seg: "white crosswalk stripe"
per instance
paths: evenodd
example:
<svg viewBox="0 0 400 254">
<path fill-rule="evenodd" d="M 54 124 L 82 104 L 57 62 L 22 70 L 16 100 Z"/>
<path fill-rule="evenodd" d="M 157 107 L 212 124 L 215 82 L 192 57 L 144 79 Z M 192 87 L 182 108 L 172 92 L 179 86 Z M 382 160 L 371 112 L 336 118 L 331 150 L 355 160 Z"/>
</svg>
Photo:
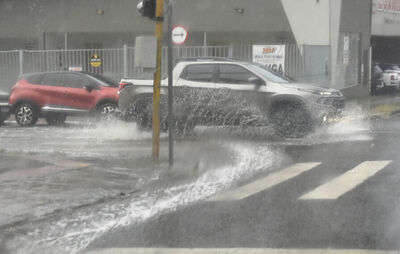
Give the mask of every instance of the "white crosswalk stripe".
<svg viewBox="0 0 400 254">
<path fill-rule="evenodd" d="M 239 187 L 239 188 L 222 193 L 210 198 L 210 201 L 214 201 L 231 200 L 229 201 L 237 200 L 241 200 L 272 187 L 289 180 L 320 165 L 320 162 L 309 162 L 307 163 L 298 163 L 291 166 L 287 168 L 271 174 L 265 177 L 243 186 Z"/>
<path fill-rule="evenodd" d="M 371 177 L 391 163 L 391 161 L 365 161 L 349 171 L 334 179 L 329 182 L 322 185 L 300 197 L 299 199 L 304 200 L 334 200 L 338 198 L 346 193 L 350 191 Z"/>
<path fill-rule="evenodd" d="M 198 249 L 180 248 L 112 248 L 108 249 L 101 249 L 91 250 L 85 254 L 399 254 L 399 251 L 368 250 L 348 249 L 282 249 L 260 248 L 232 248 L 234 249 L 222 248 L 217 249 L 209 248 Z"/>
</svg>

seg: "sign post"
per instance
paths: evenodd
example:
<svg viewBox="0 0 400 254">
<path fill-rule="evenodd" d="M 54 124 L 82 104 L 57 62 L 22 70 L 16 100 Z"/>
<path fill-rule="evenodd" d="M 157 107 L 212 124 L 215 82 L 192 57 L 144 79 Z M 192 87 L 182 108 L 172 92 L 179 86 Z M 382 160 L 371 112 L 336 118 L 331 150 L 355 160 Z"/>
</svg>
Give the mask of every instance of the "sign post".
<svg viewBox="0 0 400 254">
<path fill-rule="evenodd" d="M 173 100 L 173 65 L 172 38 L 172 4 L 170 0 L 168 3 L 168 39 L 168 116 L 169 122 L 168 120 L 169 140 L 169 165 L 173 167 L 173 137 L 174 133 Z"/>
</svg>

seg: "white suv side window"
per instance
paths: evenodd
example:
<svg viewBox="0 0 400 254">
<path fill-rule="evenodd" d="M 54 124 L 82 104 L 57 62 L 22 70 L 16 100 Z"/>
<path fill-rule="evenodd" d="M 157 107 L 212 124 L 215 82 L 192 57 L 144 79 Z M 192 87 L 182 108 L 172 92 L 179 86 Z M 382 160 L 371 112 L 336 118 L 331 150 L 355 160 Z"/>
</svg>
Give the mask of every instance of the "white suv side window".
<svg viewBox="0 0 400 254">
<path fill-rule="evenodd" d="M 215 65 L 213 64 L 191 64 L 193 65 L 188 65 L 185 69 L 183 74 L 184 74 L 182 78 L 186 80 L 200 82 L 213 82 L 214 73 Z"/>
<path fill-rule="evenodd" d="M 229 64 L 220 64 L 219 66 L 219 70 L 218 74 L 217 83 L 238 84 L 250 84 L 248 80 L 249 80 L 250 77 L 256 77 L 254 74 L 242 67 L 237 65 Z"/>
</svg>

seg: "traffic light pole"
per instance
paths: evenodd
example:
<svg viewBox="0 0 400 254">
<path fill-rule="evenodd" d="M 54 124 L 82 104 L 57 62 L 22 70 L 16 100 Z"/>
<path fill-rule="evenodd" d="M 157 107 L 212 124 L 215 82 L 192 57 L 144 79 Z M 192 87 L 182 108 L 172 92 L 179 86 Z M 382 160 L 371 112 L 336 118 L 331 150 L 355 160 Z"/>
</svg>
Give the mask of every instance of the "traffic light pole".
<svg viewBox="0 0 400 254">
<path fill-rule="evenodd" d="M 154 74 L 153 95 L 153 112 L 152 123 L 153 135 L 152 140 L 153 138 L 152 151 L 153 159 L 157 161 L 159 157 L 160 143 L 160 94 L 161 72 L 162 50 L 163 23 L 163 18 L 164 0 L 157 0 L 156 5 L 156 9 L 155 18 L 156 20 L 155 35 L 157 39 L 157 47 L 156 66 L 156 70 Z"/>
</svg>

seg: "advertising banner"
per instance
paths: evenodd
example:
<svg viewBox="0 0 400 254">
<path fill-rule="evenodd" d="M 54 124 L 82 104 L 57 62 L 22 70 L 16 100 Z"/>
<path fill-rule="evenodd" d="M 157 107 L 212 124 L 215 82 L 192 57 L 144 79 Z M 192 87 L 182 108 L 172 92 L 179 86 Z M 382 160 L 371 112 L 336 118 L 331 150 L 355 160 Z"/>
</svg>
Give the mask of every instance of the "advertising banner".
<svg viewBox="0 0 400 254">
<path fill-rule="evenodd" d="M 400 36 L 400 0 L 372 0 L 372 35 L 379 36 Z"/>
<path fill-rule="evenodd" d="M 268 67 L 280 73 L 284 74 L 285 58 L 285 45 L 253 45 L 253 62 L 256 62 Z"/>
</svg>

